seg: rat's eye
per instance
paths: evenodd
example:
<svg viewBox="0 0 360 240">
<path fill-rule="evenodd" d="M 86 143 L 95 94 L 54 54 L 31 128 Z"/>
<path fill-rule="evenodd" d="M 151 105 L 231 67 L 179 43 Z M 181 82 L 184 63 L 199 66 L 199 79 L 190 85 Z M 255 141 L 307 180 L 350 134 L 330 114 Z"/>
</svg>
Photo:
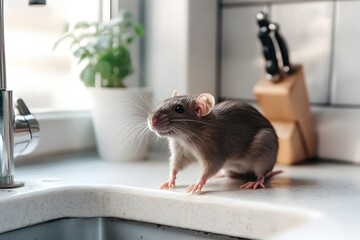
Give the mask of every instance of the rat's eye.
<svg viewBox="0 0 360 240">
<path fill-rule="evenodd" d="M 178 113 L 182 113 L 180 114 L 184 113 L 185 110 L 183 106 L 182 105 L 178 105 L 175 107 L 175 111 Z"/>
</svg>

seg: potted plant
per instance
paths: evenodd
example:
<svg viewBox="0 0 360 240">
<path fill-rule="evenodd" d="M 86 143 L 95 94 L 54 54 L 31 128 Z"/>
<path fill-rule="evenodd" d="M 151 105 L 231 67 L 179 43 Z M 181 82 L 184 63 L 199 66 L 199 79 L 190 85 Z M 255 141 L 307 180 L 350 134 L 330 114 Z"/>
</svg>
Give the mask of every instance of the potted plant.
<svg viewBox="0 0 360 240">
<path fill-rule="evenodd" d="M 78 63 L 82 69 L 80 74 L 80 78 L 89 90 L 92 101 L 92 113 L 98 151 L 100 156 L 106 160 L 119 161 L 127 161 L 139 159 L 143 159 L 147 152 L 147 140 L 143 134 L 146 127 L 146 112 L 141 110 L 149 109 L 150 105 L 151 91 L 146 88 L 126 88 L 125 79 L 134 72 L 131 60 L 130 46 L 135 39 L 144 37 L 144 32 L 142 26 L 133 19 L 129 11 L 124 10 L 119 12 L 118 17 L 114 18 L 107 22 L 88 22 L 82 21 L 75 24 L 73 28 L 68 30 L 55 44 L 55 48 L 61 42 L 65 40 L 70 41 L 70 45 L 74 56 L 78 59 Z"/>
</svg>

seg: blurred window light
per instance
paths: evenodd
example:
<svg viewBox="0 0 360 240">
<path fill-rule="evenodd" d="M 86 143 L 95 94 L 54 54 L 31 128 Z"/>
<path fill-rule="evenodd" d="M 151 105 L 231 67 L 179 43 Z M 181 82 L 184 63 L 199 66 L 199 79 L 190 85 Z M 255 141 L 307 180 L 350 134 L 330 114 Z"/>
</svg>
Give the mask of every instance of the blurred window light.
<svg viewBox="0 0 360 240">
<path fill-rule="evenodd" d="M 14 96 L 23 98 L 27 103 L 33 112 L 75 110 L 81 110 L 89 108 L 88 97 L 85 88 L 79 78 L 79 70 L 76 66 L 76 61 L 73 57 L 68 45 L 64 43 L 59 45 L 54 51 L 53 46 L 56 41 L 64 32 L 67 25 L 72 24 L 80 20 L 97 21 L 100 17 L 100 0 L 48 0 L 46 5 L 41 7 L 34 7 L 28 6 L 28 0 L 4 0 L 5 34 L 6 70 L 7 78 L 7 88 L 13 91 Z"/>
</svg>

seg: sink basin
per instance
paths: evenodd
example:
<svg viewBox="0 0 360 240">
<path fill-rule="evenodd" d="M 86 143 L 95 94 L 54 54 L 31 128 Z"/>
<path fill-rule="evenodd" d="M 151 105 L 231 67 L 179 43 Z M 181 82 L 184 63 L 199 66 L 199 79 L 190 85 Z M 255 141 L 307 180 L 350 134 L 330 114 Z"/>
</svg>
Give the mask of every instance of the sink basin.
<svg viewBox="0 0 360 240">
<path fill-rule="evenodd" d="M 40 240 L 68 240 L 73 239 L 96 240 L 142 240 L 167 240 L 171 239 L 192 240 L 233 240 L 238 238 L 184 229 L 134 221 L 124 220 L 117 218 L 97 218 L 67 218 L 59 219 L 12 231 L 0 234 L 0 239 L 5 240 L 33 239 Z"/>
</svg>

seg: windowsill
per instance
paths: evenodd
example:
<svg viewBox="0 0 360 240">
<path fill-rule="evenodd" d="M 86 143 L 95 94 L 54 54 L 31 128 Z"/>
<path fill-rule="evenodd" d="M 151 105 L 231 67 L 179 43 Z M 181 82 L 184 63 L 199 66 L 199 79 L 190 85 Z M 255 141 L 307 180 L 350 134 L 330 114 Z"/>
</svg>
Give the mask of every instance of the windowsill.
<svg viewBox="0 0 360 240">
<path fill-rule="evenodd" d="M 24 161 L 49 155 L 63 154 L 69 152 L 74 152 L 95 149 L 96 147 L 94 132 L 92 123 L 91 114 L 87 109 L 82 111 L 66 111 L 44 112 L 38 112 L 34 113 L 35 118 L 39 121 L 40 129 L 40 138 L 39 143 L 34 152 L 28 155 L 19 156 L 16 161 Z"/>
</svg>

